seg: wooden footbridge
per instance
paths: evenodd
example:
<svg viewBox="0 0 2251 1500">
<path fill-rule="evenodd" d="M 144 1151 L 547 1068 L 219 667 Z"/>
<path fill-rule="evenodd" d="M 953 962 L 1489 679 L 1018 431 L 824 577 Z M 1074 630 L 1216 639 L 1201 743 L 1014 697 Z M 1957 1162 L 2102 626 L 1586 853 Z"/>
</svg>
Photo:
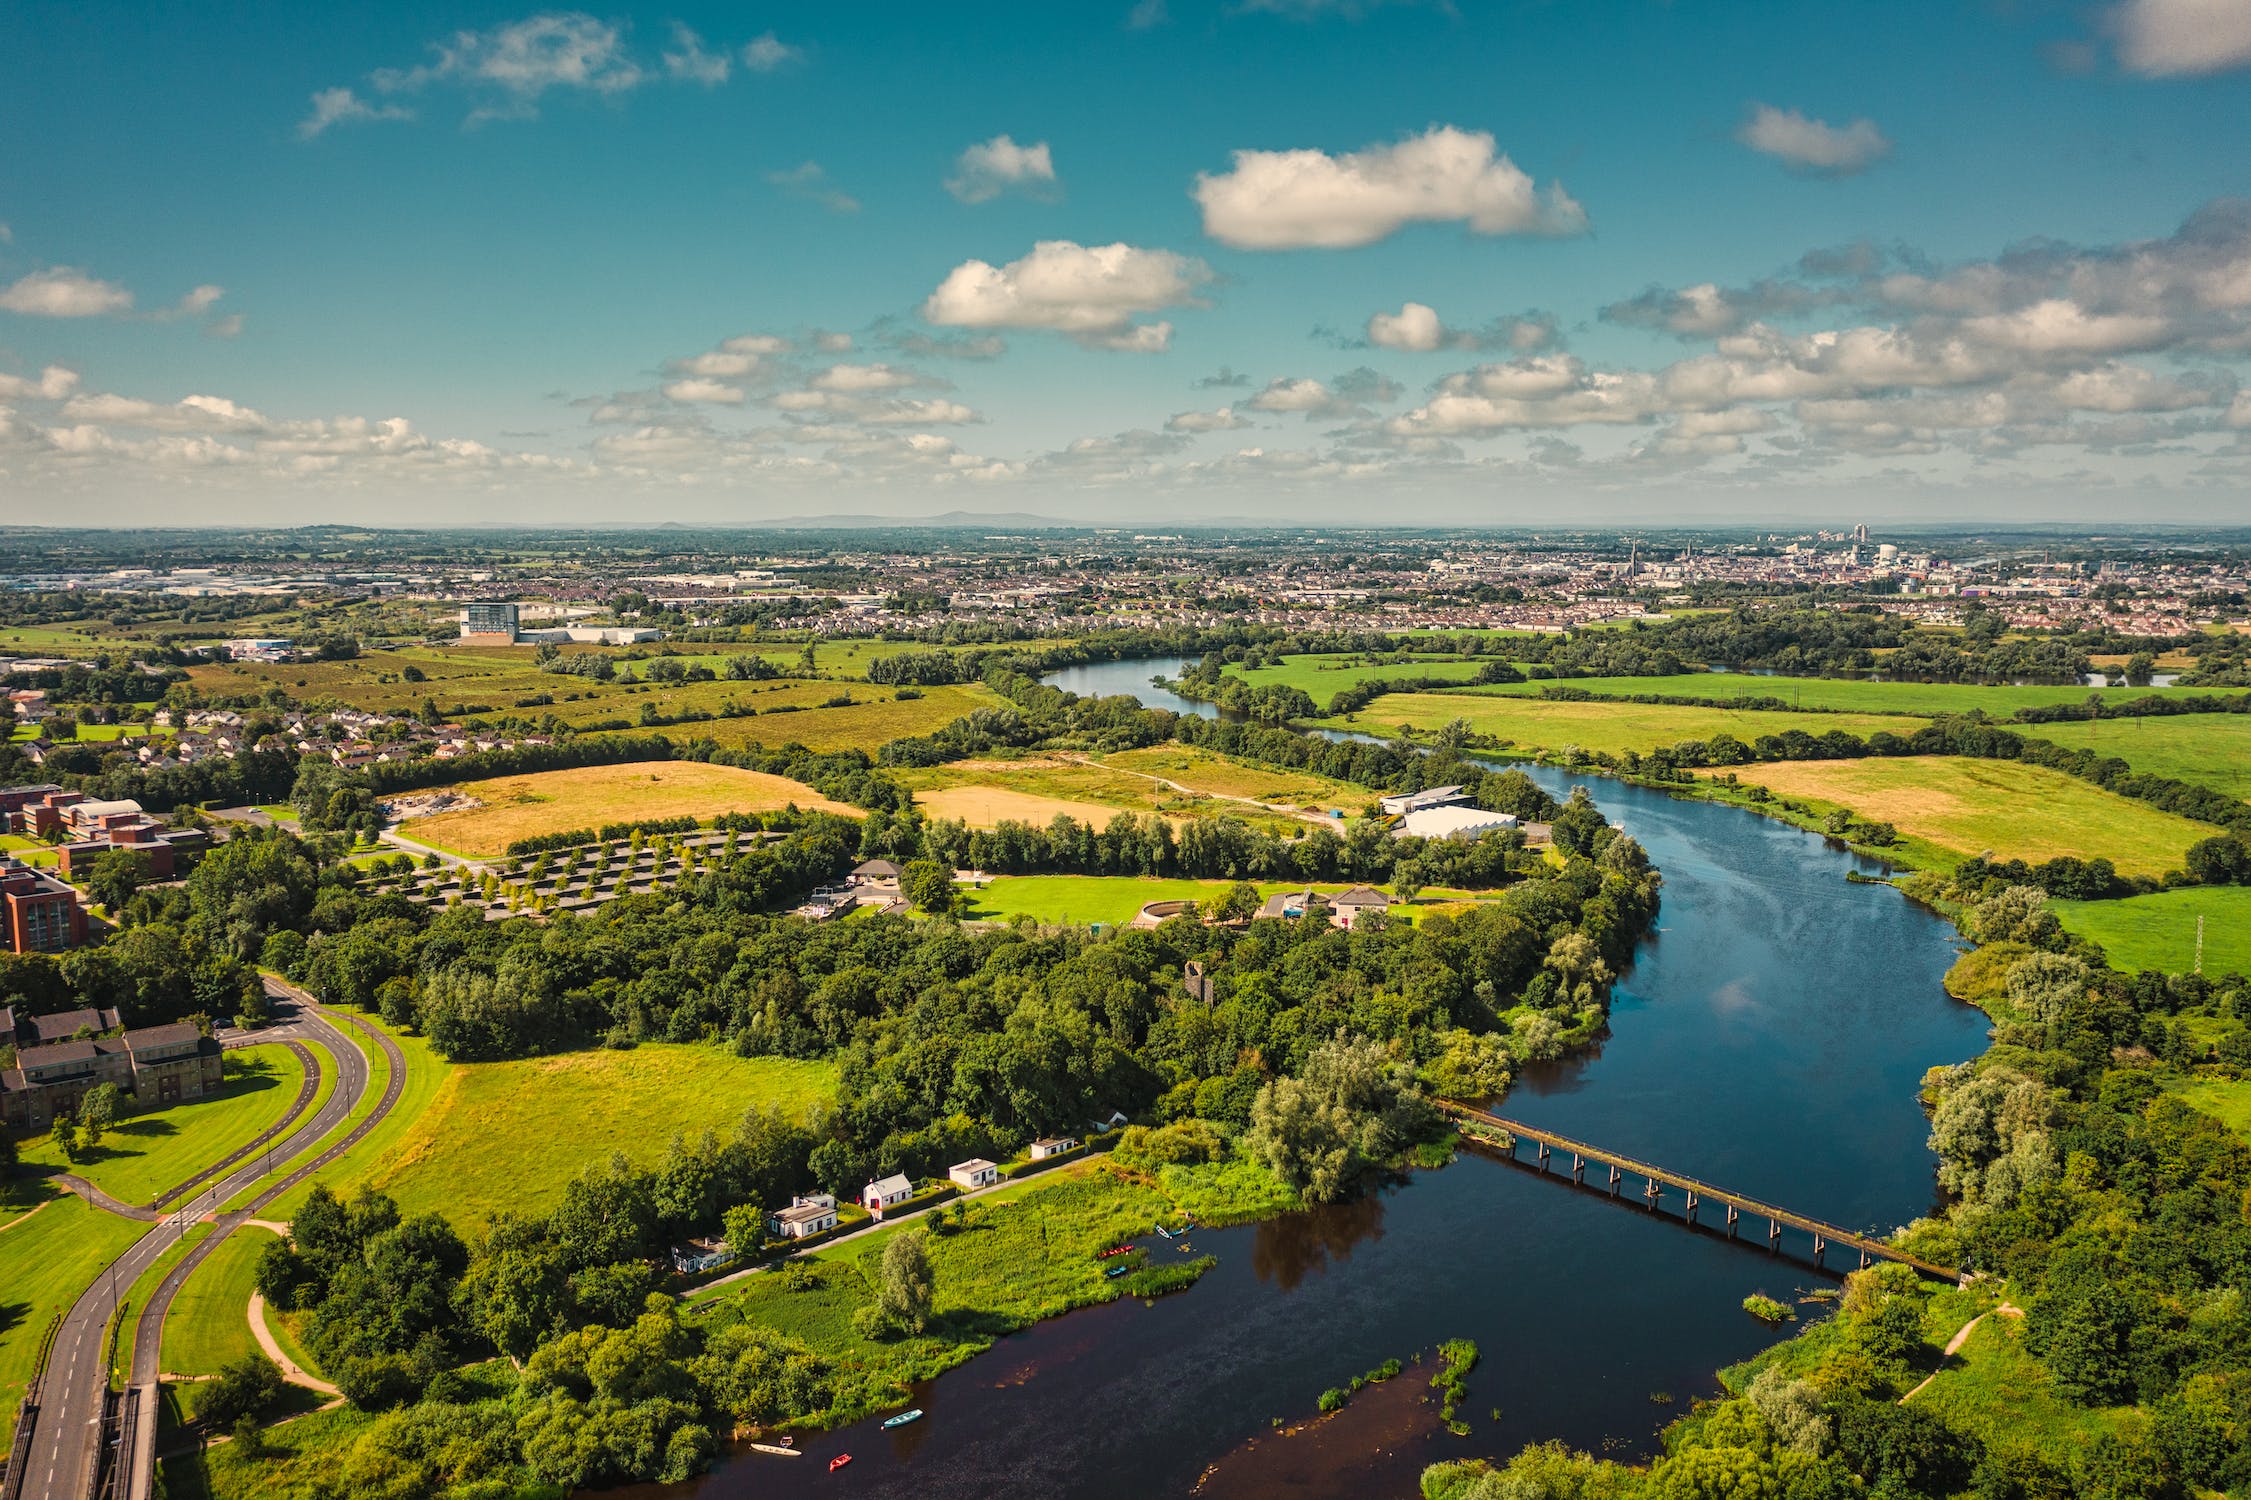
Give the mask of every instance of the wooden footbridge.
<svg viewBox="0 0 2251 1500">
<path fill-rule="evenodd" d="M 1642 1179 L 1641 1195 L 1652 1213 L 1659 1212 L 1666 1191 L 1677 1191 L 1684 1196 L 1682 1222 L 1696 1227 L 1698 1210 L 1708 1202 L 1724 1206 L 1726 1234 L 1734 1238 L 1742 1215 L 1766 1219 L 1769 1250 L 1779 1250 L 1785 1226 L 1810 1234 L 1816 1263 L 1833 1246 L 1857 1251 L 1861 1270 L 1878 1258 L 1906 1265 L 1924 1275 L 1952 1282 L 1965 1280 L 1964 1272 L 1920 1259 L 1882 1241 L 1557 1134 L 1451 1101 L 1439 1100 L 1439 1105 L 1465 1136 L 1497 1146 L 1515 1160 L 1520 1140 L 1537 1146 L 1536 1169 L 1547 1173 L 1552 1156 L 1565 1153 L 1571 1158 L 1571 1181 L 1584 1187 L 1589 1164 L 1607 1168 L 1609 1195 L 1622 1197 L 1626 1176 Z"/>
</svg>

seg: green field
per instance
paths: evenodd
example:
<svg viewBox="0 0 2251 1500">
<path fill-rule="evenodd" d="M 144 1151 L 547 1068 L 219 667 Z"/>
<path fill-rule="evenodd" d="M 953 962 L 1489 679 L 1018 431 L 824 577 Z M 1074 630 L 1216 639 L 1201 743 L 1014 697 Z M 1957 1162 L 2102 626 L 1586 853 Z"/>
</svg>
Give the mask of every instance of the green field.
<svg viewBox="0 0 2251 1500">
<path fill-rule="evenodd" d="M 406 1076 L 400 1098 L 391 1112 L 354 1147 L 315 1178 L 345 1196 L 357 1188 L 388 1147 L 417 1122 L 435 1096 L 450 1065 L 436 1056 L 425 1040 L 385 1026 L 373 1016 L 363 1016 L 368 1023 L 392 1035 L 406 1059 Z M 339 1029 L 359 1048 L 369 1067 L 368 1088 L 347 1118 L 292 1162 L 318 1153 L 357 1126 L 374 1108 L 388 1086 L 388 1063 L 384 1054 L 349 1022 L 338 1022 Z M 265 1208 L 263 1216 L 286 1222 L 310 1192 L 314 1182 L 308 1180 Z M 253 1187 L 230 1202 L 229 1207 L 239 1207 L 254 1198 L 260 1189 Z M 277 1173 L 285 1174 L 289 1164 L 277 1163 Z"/>
<path fill-rule="evenodd" d="M 2135 1428 L 2145 1419 L 2132 1408 L 2088 1408 L 2054 1393 L 2046 1373 L 2023 1347 L 2022 1320 L 1991 1314 L 1980 1322 L 1961 1349 L 1913 1400 L 1944 1420 L 1953 1430 L 1973 1435 L 1989 1447 L 2035 1454 L 2051 1460 L 2060 1455 L 2085 1452 L 2097 1438 Z"/>
<path fill-rule="evenodd" d="M 2197 917 L 2204 916 L 2203 970 L 2210 975 L 2235 973 L 2251 975 L 2251 887 L 2186 887 L 2115 901 L 2093 902 L 2055 901 L 2049 905 L 2069 931 L 2101 945 L 2115 968 L 2130 972 L 2147 969 L 2176 973 L 2189 971 L 2196 963 Z"/>
<path fill-rule="evenodd" d="M 2205 786 L 2239 799 L 2251 799 L 2251 714 L 2199 714 L 2108 719 L 2024 726 L 2023 732 L 2028 736 L 2125 760 L 2136 771 Z"/>
<path fill-rule="evenodd" d="M 1383 695 L 1357 714 L 1313 721 L 1325 726 L 1387 735 L 1403 728 L 1426 734 L 1462 719 L 1473 733 L 1490 736 L 1521 752 L 1580 750 L 1616 754 L 1648 751 L 1725 731 L 1746 742 L 1796 728 L 1814 736 L 1837 730 L 1863 737 L 1879 731 L 1910 734 L 1920 721 L 1881 715 L 1742 711 L 1715 704 L 1709 707 L 1597 702 L 1563 702 L 1442 693 L 1408 693 Z"/>
<path fill-rule="evenodd" d="M 2251 1144 L 2251 1079 L 2229 1079 L 2216 1076 L 2176 1077 L 2167 1080 L 2167 1091 L 2178 1096 L 2195 1108 L 2219 1120 L 2241 1139 Z"/>
<path fill-rule="evenodd" d="M 1113 769 L 1162 778 L 1213 797 L 1234 798 L 1311 810 L 1341 810 L 1351 818 L 1380 794 L 1371 788 L 1302 771 L 1287 770 L 1219 755 L 1200 749 L 1174 744 L 1106 754 L 1100 763 Z"/>
<path fill-rule="evenodd" d="M 1030 876 L 998 876 L 973 893 L 973 903 L 966 915 L 973 919 L 1003 920 L 1021 914 L 1056 925 L 1127 924 L 1145 903 L 1186 899 L 1210 903 L 1224 896 L 1235 883 L 1221 880 L 1165 879 L 1134 877 L 1034 875 Z M 1417 905 L 1443 905 L 1474 898 L 1477 893 L 1431 888 L 1418 894 Z M 1263 881 L 1253 883 L 1262 896 L 1305 889 L 1302 883 Z M 1314 883 L 1313 890 L 1332 894 L 1350 888 L 1345 883 Z"/>
<path fill-rule="evenodd" d="M 52 1198 L 27 1215 L 8 1218 L 15 1210 L 0 1209 L 0 1306 L 0 1445 L 12 1431 L 23 1390 L 31 1375 L 49 1323 L 66 1310 L 94 1280 L 101 1269 L 151 1226 L 95 1210 L 73 1195 Z"/>
<path fill-rule="evenodd" d="M 1732 768 L 1742 782 L 1763 785 L 1779 796 L 1810 804 L 1818 814 L 1840 807 L 1866 819 L 1891 823 L 1905 838 L 1921 841 L 1948 863 L 1983 854 L 2038 863 L 2061 855 L 2108 858 L 2122 874 L 2155 875 L 2181 868 L 2187 847 L 2214 832 L 2210 826 L 2108 792 L 2063 773 L 2018 762 L 1948 757 L 1903 757 L 1757 764 Z"/>
<path fill-rule="evenodd" d="M 225 1365 L 258 1350 L 246 1316 L 258 1259 L 274 1237 L 266 1230 L 245 1227 L 221 1241 L 178 1292 L 164 1324 L 161 1369 L 167 1374 L 216 1375 Z"/>
<path fill-rule="evenodd" d="M 627 1051 L 602 1050 L 498 1063 L 439 1065 L 442 1070 L 428 1103 L 355 1180 L 394 1196 L 405 1214 L 437 1210 L 468 1229 L 501 1208 L 535 1214 L 552 1206 L 571 1177 L 618 1149 L 645 1165 L 654 1165 L 674 1132 L 732 1131 L 751 1107 L 778 1106 L 796 1117 L 834 1100 L 834 1064 L 770 1058 L 744 1059 L 712 1046 L 651 1043 Z"/>
<path fill-rule="evenodd" d="M 1771 697 L 1810 709 L 1923 717 L 1981 709 L 1994 718 L 2006 718 L 2021 708 L 2083 703 L 2097 693 L 2109 703 L 2174 691 L 2160 688 L 2107 688 L 1890 682 L 1716 672 L 1655 677 L 1573 678 L 1561 683 L 1539 681 L 1481 686 L 1464 690 L 1481 695 L 1536 696 L 1546 687 L 1563 686 L 1600 696 L 1617 697 L 1646 694 L 1724 702 L 1737 699 Z M 2034 726 L 2027 732 L 2037 732 L 2050 726 Z"/>
<path fill-rule="evenodd" d="M 1426 677 L 1467 683 L 1478 671 L 1483 659 L 1447 654 L 1419 656 L 1407 662 L 1371 662 L 1363 654 L 1287 655 L 1274 665 L 1247 669 L 1235 664 L 1226 668 L 1226 675 L 1239 678 L 1252 688 L 1270 685 L 1292 687 L 1306 692 L 1322 710 L 1338 692 L 1364 682 Z"/>
<path fill-rule="evenodd" d="M 75 1172 L 123 1203 L 142 1205 L 217 1162 L 282 1120 L 294 1101 L 304 1076 L 302 1067 L 284 1046 L 267 1044 L 226 1054 L 227 1080 L 214 1097 L 129 1116 L 107 1134 L 91 1156 L 74 1165 L 67 1163 L 54 1143 L 43 1136 L 21 1142 L 21 1158 L 28 1168 Z"/>
</svg>

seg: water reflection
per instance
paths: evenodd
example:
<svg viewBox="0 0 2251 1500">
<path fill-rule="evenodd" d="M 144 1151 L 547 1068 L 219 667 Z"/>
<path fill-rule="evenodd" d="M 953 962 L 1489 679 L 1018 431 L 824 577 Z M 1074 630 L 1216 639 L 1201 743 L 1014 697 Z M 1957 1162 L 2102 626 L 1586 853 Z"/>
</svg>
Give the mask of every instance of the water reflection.
<svg viewBox="0 0 2251 1500">
<path fill-rule="evenodd" d="M 1347 1261 L 1356 1246 L 1383 1237 L 1384 1198 L 1373 1196 L 1346 1203 L 1327 1205 L 1258 1224 L 1251 1249 L 1252 1270 L 1259 1280 L 1285 1292 L 1294 1291 L 1310 1274 L 1326 1272 L 1332 1263 Z"/>
</svg>

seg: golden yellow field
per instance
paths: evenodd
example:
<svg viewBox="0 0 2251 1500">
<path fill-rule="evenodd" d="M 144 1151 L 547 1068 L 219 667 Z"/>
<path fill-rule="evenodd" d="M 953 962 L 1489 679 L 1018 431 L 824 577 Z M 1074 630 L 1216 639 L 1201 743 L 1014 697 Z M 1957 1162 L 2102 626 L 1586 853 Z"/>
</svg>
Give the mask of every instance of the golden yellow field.
<svg viewBox="0 0 2251 1500">
<path fill-rule="evenodd" d="M 1313 809 L 1339 808 L 1352 815 L 1378 795 L 1370 789 L 1305 772 L 1284 770 L 1225 757 L 1190 747 L 1160 746 L 1105 755 L 1100 764 L 1119 770 L 1162 778 L 1192 790 L 1223 798 L 1245 798 L 1264 803 Z"/>
<path fill-rule="evenodd" d="M 2182 867 L 2187 847 L 2215 831 L 2211 827 L 2117 795 L 2060 772 L 2016 762 L 1947 757 L 1917 757 L 1752 765 L 1732 768 L 1742 781 L 1763 784 L 1776 794 L 1846 809 L 1863 818 L 1892 823 L 1901 833 L 1958 858 L 1982 854 L 2037 863 L 2058 856 L 2110 859 L 2122 874 L 2158 875 Z"/>
<path fill-rule="evenodd" d="M 1004 820 L 1043 826 L 1059 814 L 1102 828 L 1125 809 L 1113 805 L 1071 800 L 993 786 L 965 785 L 916 793 L 916 801 L 932 818 L 963 821 L 973 827 L 990 828 Z"/>
<path fill-rule="evenodd" d="M 452 790 L 477 798 L 482 806 L 409 820 L 400 830 L 405 837 L 479 857 L 498 856 L 514 840 L 619 822 L 693 815 L 706 819 L 722 813 L 775 811 L 789 804 L 857 817 L 859 810 L 826 798 L 799 782 L 759 772 L 692 761 L 665 761 L 579 768 L 470 782 Z"/>
</svg>

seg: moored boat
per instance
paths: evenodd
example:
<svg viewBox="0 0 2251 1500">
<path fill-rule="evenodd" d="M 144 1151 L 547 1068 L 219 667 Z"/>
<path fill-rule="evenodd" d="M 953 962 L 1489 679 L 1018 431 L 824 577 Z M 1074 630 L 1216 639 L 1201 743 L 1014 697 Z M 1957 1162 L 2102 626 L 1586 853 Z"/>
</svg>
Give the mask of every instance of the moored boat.
<svg viewBox="0 0 2251 1500">
<path fill-rule="evenodd" d="M 881 1425 L 887 1429 L 898 1428 L 919 1420 L 925 1415 L 920 1408 L 913 1408 L 885 1419 Z"/>
<path fill-rule="evenodd" d="M 850 1455 L 846 1453 L 835 1456 L 829 1463 L 829 1471 L 834 1472 L 849 1464 L 852 1460 Z"/>
</svg>

